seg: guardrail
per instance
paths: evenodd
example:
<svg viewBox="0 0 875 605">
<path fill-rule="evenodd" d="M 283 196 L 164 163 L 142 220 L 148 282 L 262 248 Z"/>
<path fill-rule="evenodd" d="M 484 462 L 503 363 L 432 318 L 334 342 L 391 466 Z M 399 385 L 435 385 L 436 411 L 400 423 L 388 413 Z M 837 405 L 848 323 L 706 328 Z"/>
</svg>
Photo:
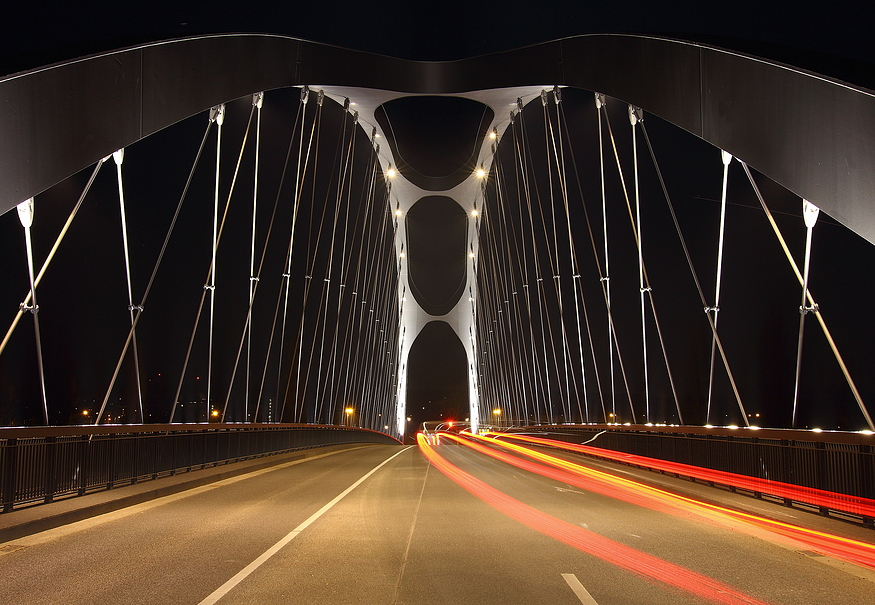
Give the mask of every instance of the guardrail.
<svg viewBox="0 0 875 605">
<path fill-rule="evenodd" d="M 19 428 L 0 428 L 0 503 L 5 514 L 20 505 L 51 502 L 57 498 L 83 495 L 92 491 L 101 490 L 212 466 L 301 449 L 351 443 L 399 444 L 397 440 L 389 435 L 366 429 L 319 425 L 253 424 L 78 426 Z"/>
<path fill-rule="evenodd" d="M 835 513 L 854 516 L 870 527 L 875 527 L 871 507 L 875 500 L 875 436 L 870 433 L 822 432 L 776 429 L 738 429 L 718 427 L 661 427 L 597 425 L 526 426 L 512 431 L 541 434 L 553 440 L 579 444 L 585 443 L 597 448 L 679 464 L 670 470 L 652 464 L 654 470 L 747 492 L 758 498 L 771 497 L 789 506 L 800 505 L 813 508 L 824 515 Z M 618 461 L 650 469 L 647 462 L 630 458 Z M 696 468 L 717 471 L 724 475 L 710 474 L 703 480 Z M 804 490 L 786 489 L 793 486 L 808 489 Z M 831 500 L 839 504 L 823 504 Z"/>
</svg>

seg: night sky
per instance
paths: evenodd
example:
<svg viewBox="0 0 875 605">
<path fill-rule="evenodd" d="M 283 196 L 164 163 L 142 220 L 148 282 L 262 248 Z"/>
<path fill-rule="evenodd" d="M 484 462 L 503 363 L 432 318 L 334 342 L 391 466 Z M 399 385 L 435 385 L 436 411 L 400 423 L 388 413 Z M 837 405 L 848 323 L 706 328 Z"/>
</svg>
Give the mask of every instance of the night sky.
<svg viewBox="0 0 875 605">
<path fill-rule="evenodd" d="M 232 2 L 156 2 L 140 5 L 135 13 L 119 3 L 19 3 L 10 11 L 0 40 L 0 72 L 9 73 L 81 55 L 146 41 L 205 33 L 264 32 L 284 34 L 345 47 L 418 60 L 448 60 L 508 49 L 576 34 L 618 32 L 661 34 L 702 41 L 772 57 L 872 87 L 875 80 L 875 53 L 867 23 L 836 3 L 810 8 L 788 3 L 772 4 L 746 1 L 731 3 L 568 2 L 430 3 L 428 7 L 398 2 L 367 4 Z M 797 286 L 787 267 L 769 269 L 760 242 L 768 242 L 769 256 L 777 252 L 741 170 L 734 170 L 730 187 L 733 203 L 727 228 L 737 234 L 726 279 L 739 297 L 735 321 L 729 311 L 720 317 L 728 333 L 748 321 L 758 327 L 753 339 L 766 344 L 757 355 L 744 353 L 744 343 L 735 344 L 735 370 L 757 395 L 757 408 L 785 416 L 786 385 L 773 386 L 772 376 L 786 372 L 787 346 L 795 347 L 795 321 L 791 311 L 788 323 L 785 310 L 798 306 Z M 811 284 L 867 401 L 875 401 L 875 384 L 869 375 L 873 354 L 871 340 L 855 338 L 855 334 L 875 334 L 864 308 L 873 294 L 864 276 L 875 270 L 873 247 L 824 216 L 816 231 Z M 92 337 L 101 327 L 109 302 L 102 295 L 89 299 L 103 281 L 116 280 L 120 272 L 118 249 L 90 246 L 85 229 L 71 235 L 70 247 L 84 250 L 78 258 L 93 270 L 73 278 L 73 267 L 56 271 L 71 278 L 54 283 L 58 300 L 70 297 L 70 314 L 90 318 L 68 324 L 66 342 L 87 342 L 71 364 L 59 360 L 70 352 L 56 349 L 47 363 L 63 370 L 59 379 L 78 401 L 87 399 L 103 373 L 86 360 L 100 352 L 101 341 Z M 647 124 L 653 136 L 679 205 L 690 210 L 686 234 L 701 251 L 701 274 L 711 284 L 712 251 L 719 196 L 719 158 L 709 158 L 714 149 L 654 119 Z M 420 379 L 411 392 L 411 403 L 446 401 L 434 414 L 457 413 L 465 377 L 439 361 L 459 356 L 439 328 L 431 328 L 423 335 L 430 344 L 411 353 L 411 373 L 425 367 L 423 376 L 447 375 L 447 380 Z M 180 156 L 190 159 L 204 125 L 196 120 L 181 126 L 188 133 L 152 137 L 138 167 L 135 153 L 127 164 L 144 179 L 161 170 L 160 189 L 152 195 L 173 200 L 188 169 L 187 159 L 172 167 L 153 159 L 162 147 L 180 146 Z M 12 216 L 0 217 L 2 288 L 16 291 L 1 298 L 11 317 L 26 286 L 20 260 L 20 229 Z M 829 402 L 830 413 L 807 417 L 807 421 L 847 426 L 853 413 L 833 361 L 819 353 L 810 357 L 810 371 L 826 375 L 814 399 Z M 662 305 L 668 317 L 677 311 L 676 329 L 692 334 L 677 353 L 688 391 L 701 391 L 701 342 L 707 341 L 707 324 L 687 325 L 678 305 L 668 301 Z M 763 179 L 759 182 L 775 211 L 796 255 L 801 256 L 804 232 L 798 228 L 798 199 Z M 13 401 L 23 396 L 9 378 L 30 371 L 6 354 L 0 363 L 3 401 Z M 689 297 L 690 284 L 682 264 L 660 276 L 654 263 L 654 278 Z M 86 174 L 80 174 L 45 195 L 69 206 L 81 190 Z M 94 233 L 112 229 L 116 218 L 94 208 L 79 219 Z M 569 95 L 570 120 L 586 125 L 592 111 L 582 93 L 579 104 Z M 132 219 L 145 230 L 166 222 L 166 215 L 146 210 Z M 654 246 L 677 253 L 672 233 L 656 230 Z M 103 174 L 95 186 L 95 197 L 113 195 L 114 180 Z M 806 335 L 812 348 L 826 347 L 812 321 Z M 273 145 L 283 149 L 286 130 L 276 128 Z M 155 396 L 168 397 L 173 386 L 154 384 Z M 423 174 L 439 176 L 450 171 L 449 165 L 436 166 Z M 191 321 L 180 317 L 174 330 L 187 334 Z M 55 234 L 64 218 L 59 212 L 46 231 Z M 468 142 L 472 124 L 453 131 Z M 410 152 L 407 160 L 424 166 L 429 161 Z M 200 187 L 209 188 L 209 173 L 199 174 Z M 466 120 L 476 125 L 482 116 L 468 111 Z M 655 177 L 650 172 L 643 177 L 652 191 Z M 777 418 L 763 424 L 784 425 L 787 421 Z M 172 301 L 173 291 L 155 293 Z M 5 421 L 25 421 L 29 418 L 15 415 Z M 580 149 L 581 161 L 594 150 Z M 157 244 L 144 241 L 137 244 L 145 249 Z M 144 258 L 153 258 L 154 251 L 144 250 Z M 465 162 L 463 150 L 453 157 Z M 68 421 L 61 411 L 55 421 Z M 140 280 L 149 268 L 139 267 Z M 438 353 L 429 361 L 428 349 Z M 184 276 L 196 282 L 204 277 Z"/>
</svg>

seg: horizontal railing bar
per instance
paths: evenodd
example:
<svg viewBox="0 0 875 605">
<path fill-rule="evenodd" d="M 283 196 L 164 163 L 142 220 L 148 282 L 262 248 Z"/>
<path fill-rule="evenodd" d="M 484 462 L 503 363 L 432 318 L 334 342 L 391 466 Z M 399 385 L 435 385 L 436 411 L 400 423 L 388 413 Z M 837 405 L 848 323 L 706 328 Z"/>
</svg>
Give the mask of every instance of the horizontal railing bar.
<svg viewBox="0 0 875 605">
<path fill-rule="evenodd" d="M 598 424 L 565 424 L 561 425 L 540 425 L 515 427 L 507 430 L 514 432 L 524 432 L 528 430 L 540 432 L 551 429 L 560 432 L 564 430 L 585 430 L 608 431 L 620 433 L 653 433 L 679 435 L 722 436 L 744 439 L 763 439 L 786 440 L 801 442 L 826 443 L 875 446 L 875 433 L 867 432 L 837 431 L 819 431 L 792 429 L 710 427 L 686 426 L 661 426 Z"/>
<path fill-rule="evenodd" d="M 259 423 L 216 423 L 176 424 L 137 424 L 115 425 L 85 425 L 34 427 L 0 427 L 0 440 L 19 438 L 73 436 L 111 434 L 174 433 L 188 433 L 194 431 L 208 432 L 235 431 L 306 429 L 331 430 L 376 433 L 380 435 L 386 434 L 366 428 L 347 427 L 334 425 Z"/>
</svg>

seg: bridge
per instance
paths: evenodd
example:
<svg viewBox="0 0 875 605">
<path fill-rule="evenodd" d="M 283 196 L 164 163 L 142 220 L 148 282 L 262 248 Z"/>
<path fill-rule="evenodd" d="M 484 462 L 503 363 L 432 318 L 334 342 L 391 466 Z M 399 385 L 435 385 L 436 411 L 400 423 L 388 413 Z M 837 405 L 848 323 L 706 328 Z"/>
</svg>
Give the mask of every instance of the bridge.
<svg viewBox="0 0 875 605">
<path fill-rule="evenodd" d="M 858 312 L 871 297 L 863 277 L 873 263 L 873 93 L 818 74 L 705 45 L 641 36 L 584 36 L 462 61 L 420 64 L 265 34 L 181 39 L 124 49 L 2 78 L 4 150 L 0 173 L 5 308 L 17 310 L 0 346 L 3 398 L 0 435 L 0 560 L 10 566 L 2 590 L 17 602 L 170 600 L 174 602 L 506 602 L 512 598 L 563 603 L 688 602 L 750 603 L 867 602 L 875 565 L 871 531 L 875 511 L 870 318 Z"/>
</svg>

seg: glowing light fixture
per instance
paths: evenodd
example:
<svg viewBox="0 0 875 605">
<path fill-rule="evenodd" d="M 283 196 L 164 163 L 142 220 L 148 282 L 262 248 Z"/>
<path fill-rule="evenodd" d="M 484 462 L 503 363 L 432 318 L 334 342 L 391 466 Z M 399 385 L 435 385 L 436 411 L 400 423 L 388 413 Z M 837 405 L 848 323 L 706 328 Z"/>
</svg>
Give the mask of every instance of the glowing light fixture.
<svg viewBox="0 0 875 605">
<path fill-rule="evenodd" d="M 471 216 L 473 217 L 477 217 L 479 214 L 478 210 L 475 207 L 471 212 Z"/>
<path fill-rule="evenodd" d="M 389 165 L 386 172 L 386 176 L 391 179 L 395 177 L 397 173 L 395 169 L 395 167 L 394 169 L 390 163 Z"/>
<path fill-rule="evenodd" d="M 476 169 L 475 175 L 479 178 L 483 179 L 486 175 L 486 170 L 482 166 Z"/>
</svg>

